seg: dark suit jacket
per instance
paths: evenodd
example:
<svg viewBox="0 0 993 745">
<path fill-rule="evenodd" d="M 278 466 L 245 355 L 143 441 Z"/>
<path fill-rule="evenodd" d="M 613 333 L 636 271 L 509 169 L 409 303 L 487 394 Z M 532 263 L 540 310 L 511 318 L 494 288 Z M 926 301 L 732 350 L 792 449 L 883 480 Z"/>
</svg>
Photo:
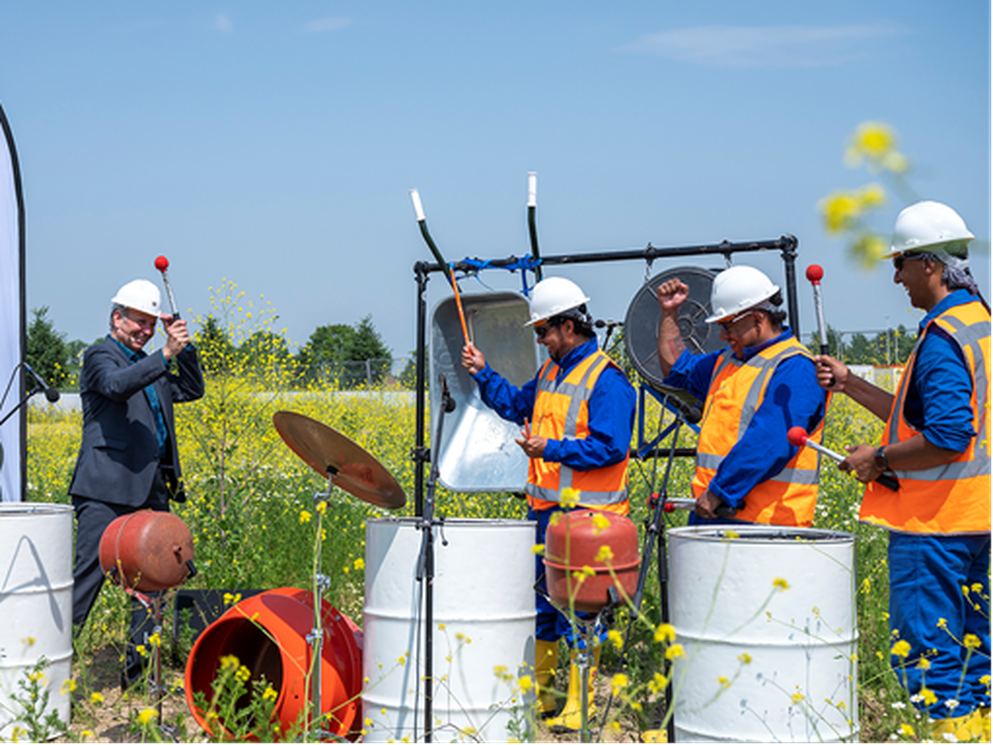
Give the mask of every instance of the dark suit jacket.
<svg viewBox="0 0 993 745">
<path fill-rule="evenodd" d="M 89 348 L 85 352 L 80 381 L 83 421 L 82 441 L 69 491 L 71 495 L 116 504 L 138 507 L 148 498 L 160 459 L 155 417 L 143 389 L 151 383 L 155 386 L 169 436 L 167 462 L 174 470 L 173 500 L 184 501 L 172 403 L 192 401 L 204 396 L 204 384 L 196 352 L 191 345 L 174 357 L 179 373 L 168 372 L 160 350 L 133 364 L 118 343 L 108 336 L 104 341 Z"/>
</svg>

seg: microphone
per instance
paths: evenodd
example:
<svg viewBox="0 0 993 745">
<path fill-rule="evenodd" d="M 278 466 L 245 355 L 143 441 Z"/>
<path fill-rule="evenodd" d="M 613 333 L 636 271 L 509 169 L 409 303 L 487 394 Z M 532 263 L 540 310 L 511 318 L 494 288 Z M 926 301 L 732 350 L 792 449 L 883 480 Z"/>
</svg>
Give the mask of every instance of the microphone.
<svg viewBox="0 0 993 745">
<path fill-rule="evenodd" d="M 443 373 L 439 375 L 440 381 L 442 388 L 442 403 L 443 411 L 449 413 L 455 410 L 456 406 L 456 402 L 451 396 L 449 392 L 446 379 Z"/>
<path fill-rule="evenodd" d="M 606 328 L 611 329 L 618 326 L 622 326 L 625 324 L 623 322 L 611 321 L 606 321 L 601 319 L 597 319 L 593 324 L 595 328 Z"/>
<path fill-rule="evenodd" d="M 41 388 L 43 390 L 48 401 L 52 403 L 57 402 L 60 398 L 60 393 L 52 387 L 28 364 L 24 362 L 24 367 L 30 374 Z"/>
</svg>

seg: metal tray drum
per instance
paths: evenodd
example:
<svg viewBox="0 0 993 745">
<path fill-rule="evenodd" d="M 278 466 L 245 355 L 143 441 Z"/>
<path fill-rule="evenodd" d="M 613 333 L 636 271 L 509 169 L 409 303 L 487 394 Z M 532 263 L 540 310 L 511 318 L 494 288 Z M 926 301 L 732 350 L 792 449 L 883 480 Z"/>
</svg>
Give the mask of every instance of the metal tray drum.
<svg viewBox="0 0 993 745">
<path fill-rule="evenodd" d="M 446 415 L 441 441 L 430 445 L 439 459 L 439 480 L 448 489 L 464 492 L 489 492 L 522 491 L 526 482 L 528 460 L 514 440 L 520 436 L 520 426 L 502 419 L 482 402 L 476 384 L 461 364 L 461 352 L 464 341 L 455 298 L 450 296 L 437 304 L 432 313 L 429 354 L 431 417 L 433 434 L 441 398 L 440 375 L 444 375 L 450 393 L 456 404 L 455 410 Z M 470 337 L 494 369 L 515 386 L 521 386 L 534 377 L 537 367 L 536 345 L 533 332 L 524 325 L 529 319 L 528 303 L 522 295 L 511 291 L 460 296 Z"/>
</svg>

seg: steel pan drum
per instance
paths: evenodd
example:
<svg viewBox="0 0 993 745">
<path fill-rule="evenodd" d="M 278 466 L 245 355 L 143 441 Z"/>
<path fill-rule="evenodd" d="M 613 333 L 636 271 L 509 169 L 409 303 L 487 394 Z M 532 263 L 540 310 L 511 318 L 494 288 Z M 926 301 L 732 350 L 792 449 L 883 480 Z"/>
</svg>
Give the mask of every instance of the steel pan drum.
<svg viewBox="0 0 993 745">
<path fill-rule="evenodd" d="M 724 346 L 720 338 L 720 327 L 716 324 L 709 324 L 704 321 L 710 314 L 710 293 L 715 273 L 700 267 L 676 267 L 656 275 L 640 288 L 630 303 L 625 320 L 624 339 L 627 353 L 632 363 L 645 381 L 658 391 L 676 395 L 692 405 L 697 405 L 696 400 L 686 392 L 664 385 L 657 349 L 657 337 L 661 313 L 656 297 L 656 288 L 669 279 L 680 278 L 689 288 L 689 297 L 680 309 L 678 319 L 682 339 L 688 350 L 695 354 L 713 352 Z"/>
</svg>

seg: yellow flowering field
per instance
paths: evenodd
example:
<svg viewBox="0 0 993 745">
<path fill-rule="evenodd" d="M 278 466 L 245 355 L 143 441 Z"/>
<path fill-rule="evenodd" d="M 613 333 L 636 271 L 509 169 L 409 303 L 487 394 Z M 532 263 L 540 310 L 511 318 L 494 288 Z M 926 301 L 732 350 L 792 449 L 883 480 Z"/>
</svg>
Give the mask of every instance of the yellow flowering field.
<svg viewBox="0 0 993 745">
<path fill-rule="evenodd" d="M 258 350 L 250 366 L 225 347 L 200 337 L 197 344 L 209 375 L 204 399 L 176 407 L 177 429 L 188 499 L 173 508 L 193 532 L 199 574 L 187 587 L 226 591 L 225 602 L 236 602 L 239 591 L 284 586 L 311 587 L 318 509 L 322 528 L 322 572 L 329 577 L 328 600 L 357 623 L 362 623 L 366 520 L 387 513 L 335 488 L 326 507 L 314 500 L 327 483 L 284 444 L 271 421 L 275 411 L 290 410 L 326 424 L 355 441 L 395 476 L 409 501 L 396 515 L 413 515 L 415 416 L 413 394 L 396 387 L 344 392 L 333 381 L 300 389 L 276 348 Z M 815 527 L 857 535 L 858 681 L 862 740 L 916 739 L 922 731 L 888 663 L 894 646 L 887 625 L 886 533 L 860 524 L 857 517 L 862 485 L 824 458 Z M 665 722 L 664 693 L 675 663 L 686 655 L 671 626 L 660 623 L 659 581 L 652 567 L 641 613 L 628 642 L 627 668 L 615 673 L 629 614 L 622 608 L 604 647 L 602 665 L 605 672 L 597 695 L 614 698 L 607 730 L 617 740 Z M 81 414 L 33 407 L 29 417 L 28 500 L 68 503 L 67 489 L 80 439 Z M 79 676 L 76 737 L 93 733 L 93 712 L 107 706 L 104 692 L 87 687 L 86 667 L 106 650 L 123 650 L 129 610 L 124 594 L 105 587 L 84 632 L 75 641 Z M 526 505 L 513 495 L 452 493 L 438 486 L 436 511 L 450 518 L 524 518 Z M 824 444 L 839 452 L 848 444 L 877 442 L 883 426 L 843 396 L 835 396 L 830 408 Z M 665 461 L 632 461 L 629 474 L 633 520 L 641 527 L 648 512 L 647 497 L 660 476 Z M 668 492 L 670 497 L 688 497 L 693 460 L 680 457 L 673 466 Z M 752 664 L 749 655 L 740 656 L 737 665 L 713 681 L 716 697 Z M 189 649 L 168 636 L 166 660 L 178 677 Z M 132 702 L 131 727 L 148 735 L 152 709 Z M 511 680 L 522 696 L 534 685 L 530 675 L 515 680 L 504 670 L 497 678 Z M 645 417 L 652 427 L 670 423 L 653 402 Z M 685 427 L 678 444 L 691 448 L 696 437 Z M 805 691 L 789 691 L 796 706 L 804 705 Z M 685 524 L 685 513 L 670 514 L 671 525 Z M 785 579 L 768 591 L 791 592 Z M 198 732 L 186 716 L 186 732 Z M 223 310 L 230 317 L 240 310 L 234 306 Z"/>
</svg>

